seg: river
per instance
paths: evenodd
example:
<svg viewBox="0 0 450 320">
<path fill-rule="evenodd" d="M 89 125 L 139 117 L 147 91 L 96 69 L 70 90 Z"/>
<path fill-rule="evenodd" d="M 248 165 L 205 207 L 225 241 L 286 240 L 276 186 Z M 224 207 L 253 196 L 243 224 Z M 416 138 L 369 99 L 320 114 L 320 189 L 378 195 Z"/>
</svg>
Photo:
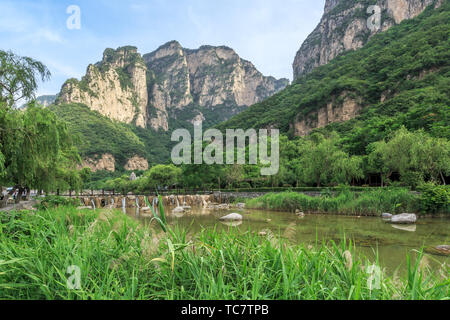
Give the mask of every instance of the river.
<svg viewBox="0 0 450 320">
<path fill-rule="evenodd" d="M 306 247 L 319 243 L 332 241 L 339 242 L 344 238 L 352 241 L 358 256 L 373 262 L 378 255 L 379 262 L 389 275 L 396 273 L 405 274 L 407 269 L 407 257 L 409 253 L 414 260 L 418 250 L 439 245 L 450 244 L 450 218 L 427 218 L 419 219 L 415 225 L 394 225 L 384 222 L 381 218 L 373 217 L 360 217 L 332 215 L 307 215 L 301 219 L 292 213 L 255 210 L 240 210 L 214 211 L 203 209 L 193 208 L 192 212 L 178 215 L 179 216 L 169 215 L 168 220 L 169 225 L 180 227 L 190 233 L 196 233 L 203 229 L 214 228 L 225 231 L 231 228 L 236 228 L 241 232 L 251 231 L 259 233 L 269 229 L 275 234 L 287 239 L 291 244 L 302 244 Z M 425 253 L 427 264 L 435 271 L 440 270 L 443 263 L 450 264 L 450 257 L 442 255 Z M 219 218 L 232 212 L 243 214 L 243 221 L 234 226 L 230 226 L 221 222 Z M 127 214 L 148 224 L 150 228 L 156 227 L 156 224 L 149 224 L 151 218 L 140 216 L 139 209 L 129 208 Z"/>
</svg>

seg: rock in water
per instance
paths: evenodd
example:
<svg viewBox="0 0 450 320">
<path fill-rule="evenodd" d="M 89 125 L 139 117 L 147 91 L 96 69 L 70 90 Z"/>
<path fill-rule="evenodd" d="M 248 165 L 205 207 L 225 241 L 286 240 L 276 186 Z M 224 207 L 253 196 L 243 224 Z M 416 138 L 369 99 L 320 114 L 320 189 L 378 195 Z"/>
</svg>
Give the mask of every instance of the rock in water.
<svg viewBox="0 0 450 320">
<path fill-rule="evenodd" d="M 301 212 L 301 211 L 297 209 L 295 214 L 297 214 L 295 215 L 301 218 L 303 218 L 305 216 L 304 212 Z"/>
<path fill-rule="evenodd" d="M 390 220 L 391 219 L 393 215 L 389 213 L 382 213 L 382 218 L 388 220 Z"/>
<path fill-rule="evenodd" d="M 449 255 L 450 253 L 450 245 L 438 245 L 440 246 L 436 246 L 435 249 L 444 254 Z"/>
<path fill-rule="evenodd" d="M 220 220 L 225 221 L 241 221 L 243 218 L 243 216 L 237 213 L 231 213 L 231 214 L 221 217 Z"/>
<path fill-rule="evenodd" d="M 244 209 L 245 207 L 245 203 L 237 203 L 236 206 L 236 208 L 240 209 Z"/>
<path fill-rule="evenodd" d="M 174 213 L 182 213 L 184 212 L 184 208 L 182 207 L 177 207 L 173 209 L 172 212 L 172 213 L 176 214 Z"/>
<path fill-rule="evenodd" d="M 417 220 L 417 216 L 414 214 L 403 213 L 401 214 L 392 216 L 391 221 L 391 223 L 400 224 L 412 224 L 416 222 Z"/>
<path fill-rule="evenodd" d="M 142 213 L 151 213 L 151 208 L 149 207 L 142 207 L 141 210 Z"/>
</svg>

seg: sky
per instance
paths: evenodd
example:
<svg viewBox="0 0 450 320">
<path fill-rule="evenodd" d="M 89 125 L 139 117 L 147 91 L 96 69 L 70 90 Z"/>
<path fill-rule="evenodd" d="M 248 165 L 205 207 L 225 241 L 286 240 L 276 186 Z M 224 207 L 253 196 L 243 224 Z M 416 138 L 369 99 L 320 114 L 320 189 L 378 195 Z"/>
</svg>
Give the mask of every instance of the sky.
<svg viewBox="0 0 450 320">
<path fill-rule="evenodd" d="M 101 60 L 104 48 L 115 48 L 126 45 L 136 46 L 141 54 L 152 52 L 168 41 L 177 40 L 185 48 L 195 49 L 203 45 L 224 45 L 232 48 L 244 59 L 251 61 L 264 75 L 292 79 L 292 64 L 296 53 L 305 39 L 313 30 L 319 22 L 323 12 L 325 0 L 128 0 L 0 0 L 0 50 L 10 50 L 19 55 L 31 57 L 44 63 L 52 73 L 51 81 L 39 84 L 37 95 L 52 94 L 58 93 L 64 81 L 70 78 L 81 78 L 85 73 L 88 65 Z M 79 7 L 79 21 L 75 11 L 69 10 L 74 5 Z"/>
</svg>

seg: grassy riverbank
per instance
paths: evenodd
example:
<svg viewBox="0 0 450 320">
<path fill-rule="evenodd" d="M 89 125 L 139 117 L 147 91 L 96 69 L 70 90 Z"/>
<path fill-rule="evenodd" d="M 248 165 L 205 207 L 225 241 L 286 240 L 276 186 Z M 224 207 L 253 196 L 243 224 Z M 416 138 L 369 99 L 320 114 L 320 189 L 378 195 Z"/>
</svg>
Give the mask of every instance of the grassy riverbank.
<svg viewBox="0 0 450 320">
<path fill-rule="evenodd" d="M 382 274 L 379 289 L 369 290 L 367 283 L 371 274 L 367 272 L 371 263 L 354 259 L 350 245 L 333 245 L 304 248 L 300 246 L 291 246 L 269 232 L 266 236 L 261 237 L 250 232 L 239 233 L 235 230 L 228 233 L 205 231 L 194 235 L 178 230 L 156 232 L 117 211 L 80 211 L 70 207 L 62 207 L 58 209 L 42 210 L 35 213 L 24 212 L 0 213 L 0 299 L 7 299 L 443 299 L 449 296 L 449 280 L 429 273 L 417 263 L 409 266 L 408 275 L 403 279 L 392 279 Z M 71 291 L 67 286 L 67 268 L 72 265 L 79 266 L 81 273 L 81 289 Z"/>
<path fill-rule="evenodd" d="M 324 193 L 320 196 L 316 197 L 294 192 L 270 193 L 260 197 L 252 199 L 246 201 L 247 208 L 281 211 L 291 211 L 300 210 L 307 213 L 323 213 L 353 215 L 359 215 L 376 216 L 380 215 L 384 212 L 395 213 L 401 213 L 405 212 L 418 213 L 424 212 L 424 204 L 429 202 L 422 195 L 416 194 L 405 188 L 391 188 L 387 189 L 376 189 L 368 191 L 358 192 L 354 192 L 345 189 L 334 193 Z M 425 211 L 425 213 L 433 213 L 448 214 L 448 199 L 447 203 L 436 207 L 435 212 L 429 212 Z"/>
</svg>

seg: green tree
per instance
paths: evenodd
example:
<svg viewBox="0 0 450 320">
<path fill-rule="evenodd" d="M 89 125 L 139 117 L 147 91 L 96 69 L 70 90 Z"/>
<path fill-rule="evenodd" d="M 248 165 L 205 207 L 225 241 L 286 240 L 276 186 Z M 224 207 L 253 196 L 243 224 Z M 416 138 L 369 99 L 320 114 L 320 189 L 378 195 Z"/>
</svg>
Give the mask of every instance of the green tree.
<svg viewBox="0 0 450 320">
<path fill-rule="evenodd" d="M 78 153 L 72 144 L 72 140 L 65 124 L 57 119 L 55 115 L 49 110 L 37 105 L 33 100 L 39 75 L 42 80 L 47 80 L 50 74 L 44 65 L 27 57 L 19 57 L 9 52 L 0 51 L 0 184 L 8 183 L 16 186 L 13 190 L 18 189 L 20 195 L 25 190 L 36 188 L 47 191 L 58 187 L 68 188 L 73 182 L 74 173 L 71 179 L 67 178 L 67 170 L 75 170 L 75 166 L 79 159 Z M 29 101 L 25 112 L 15 109 L 15 103 L 22 99 Z M 20 196 L 15 201 L 21 201 Z"/>
<path fill-rule="evenodd" d="M 181 168 L 177 167 L 172 164 L 168 165 L 157 165 L 153 167 L 148 171 L 140 179 L 140 188 L 143 190 L 150 190 L 159 187 L 169 187 L 175 185 L 179 183 L 182 171 Z"/>
</svg>

